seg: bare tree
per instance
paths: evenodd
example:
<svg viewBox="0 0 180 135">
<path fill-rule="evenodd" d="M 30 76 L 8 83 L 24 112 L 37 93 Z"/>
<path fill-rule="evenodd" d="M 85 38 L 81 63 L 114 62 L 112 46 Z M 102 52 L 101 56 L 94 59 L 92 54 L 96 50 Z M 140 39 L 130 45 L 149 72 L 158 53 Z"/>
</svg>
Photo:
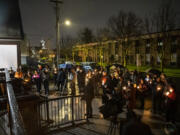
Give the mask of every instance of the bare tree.
<svg viewBox="0 0 180 135">
<path fill-rule="evenodd" d="M 73 44 L 74 46 L 77 42 L 77 40 L 73 38 L 72 37 L 67 35 L 68 36 L 62 37 L 61 42 L 61 58 L 66 61 L 69 60 L 73 59 L 72 58 L 72 50 Z"/>
<path fill-rule="evenodd" d="M 171 38 L 170 34 L 170 30 L 173 30 L 176 26 L 176 14 L 174 10 L 173 9 L 172 4 L 172 0 L 163 0 L 158 9 L 154 14 L 153 18 L 152 19 L 153 24 L 155 31 L 159 33 L 156 42 L 157 47 L 158 55 L 160 59 L 160 67 L 162 72 L 163 72 L 165 57 L 166 51 L 169 45 Z"/>
<path fill-rule="evenodd" d="M 79 35 L 79 39 L 81 43 L 90 43 L 94 41 L 94 37 L 93 33 L 91 29 L 87 27 L 83 28 L 85 29 L 80 30 Z"/>
<path fill-rule="evenodd" d="M 103 28 L 101 28 L 97 29 L 96 34 L 96 40 L 97 42 L 102 41 L 107 41 L 111 39 L 113 39 L 112 35 L 109 29 L 105 27 Z"/>
<path fill-rule="evenodd" d="M 137 15 L 132 12 L 128 12 L 120 11 L 118 15 L 116 16 L 112 16 L 108 21 L 108 26 L 110 29 L 112 33 L 115 38 L 119 38 L 123 40 L 122 42 L 123 56 L 123 63 L 125 67 L 127 64 L 127 58 L 128 52 L 131 47 L 130 46 L 132 41 L 129 39 L 133 36 L 139 36 L 137 35 L 141 34 L 142 28 L 142 20 Z"/>
</svg>

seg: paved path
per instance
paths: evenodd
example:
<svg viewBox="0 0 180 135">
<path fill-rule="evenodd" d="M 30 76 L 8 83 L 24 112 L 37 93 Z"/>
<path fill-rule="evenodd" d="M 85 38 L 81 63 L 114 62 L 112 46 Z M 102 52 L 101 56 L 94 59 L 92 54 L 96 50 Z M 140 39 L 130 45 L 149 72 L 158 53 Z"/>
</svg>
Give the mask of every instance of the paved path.
<svg viewBox="0 0 180 135">
<path fill-rule="evenodd" d="M 107 133 L 110 123 L 109 121 L 102 118 L 100 117 L 102 117 L 98 110 L 98 107 L 101 106 L 101 100 L 97 98 L 93 101 L 93 109 L 94 118 L 90 119 L 90 124 L 78 125 L 80 126 L 76 127 L 70 128 L 64 131 L 60 131 L 52 134 L 53 135 L 103 135 L 107 134 Z M 164 125 L 164 121 L 163 117 L 159 115 L 155 115 L 153 114 L 148 110 L 143 111 L 139 110 L 133 110 L 135 111 L 137 115 L 141 115 L 142 117 L 142 121 L 149 125 L 150 126 L 152 131 L 154 135 L 165 135 L 164 130 L 163 132 Z M 119 115 L 120 120 L 121 119 L 125 119 L 126 115 L 125 117 L 126 113 L 124 112 Z M 117 130 L 116 135 L 118 135 L 118 131 Z"/>
</svg>

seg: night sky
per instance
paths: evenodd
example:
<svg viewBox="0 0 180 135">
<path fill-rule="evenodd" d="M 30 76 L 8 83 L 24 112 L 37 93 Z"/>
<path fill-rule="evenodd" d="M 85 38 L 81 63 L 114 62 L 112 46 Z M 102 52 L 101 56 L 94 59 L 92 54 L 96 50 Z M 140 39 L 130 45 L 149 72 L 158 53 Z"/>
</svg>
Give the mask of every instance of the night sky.
<svg viewBox="0 0 180 135">
<path fill-rule="evenodd" d="M 105 25 L 109 17 L 117 14 L 119 10 L 130 11 L 134 12 L 139 16 L 143 17 L 156 10 L 161 0 L 64 0 L 64 3 L 61 7 L 61 14 L 62 20 L 69 19 L 72 21 L 72 26 L 68 27 L 61 25 L 61 36 L 69 35 L 73 37 L 76 37 L 79 30 L 85 27 L 88 27 L 94 30 L 95 33 L 96 28 L 99 28 Z M 21 13 L 23 23 L 24 31 L 28 38 L 29 38 L 32 45 L 39 45 L 40 40 L 50 38 L 53 42 L 55 39 L 55 15 L 54 4 L 49 2 L 49 0 L 19 0 L 20 3 Z M 179 14 L 180 12 L 180 0 L 174 0 L 173 6 L 174 10 Z"/>
</svg>

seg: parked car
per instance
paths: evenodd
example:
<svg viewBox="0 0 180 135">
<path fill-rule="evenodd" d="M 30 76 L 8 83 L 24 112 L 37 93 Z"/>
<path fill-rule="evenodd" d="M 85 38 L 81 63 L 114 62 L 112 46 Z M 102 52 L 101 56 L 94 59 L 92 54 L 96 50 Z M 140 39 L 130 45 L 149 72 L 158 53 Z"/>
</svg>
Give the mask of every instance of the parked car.
<svg viewBox="0 0 180 135">
<path fill-rule="evenodd" d="M 161 71 L 160 71 L 156 69 L 152 69 L 154 68 L 150 69 L 146 72 L 148 73 L 151 74 L 157 74 L 159 77 L 161 75 Z"/>
<path fill-rule="evenodd" d="M 90 70 L 92 70 L 94 69 L 90 66 L 83 66 L 83 67 L 86 73 L 87 72 Z"/>
</svg>

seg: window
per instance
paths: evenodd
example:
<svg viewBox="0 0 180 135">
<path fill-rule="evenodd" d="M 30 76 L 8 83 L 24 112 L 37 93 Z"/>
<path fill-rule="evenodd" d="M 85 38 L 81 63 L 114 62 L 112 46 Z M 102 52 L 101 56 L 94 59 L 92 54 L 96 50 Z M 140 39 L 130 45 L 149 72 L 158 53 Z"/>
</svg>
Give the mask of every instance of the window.
<svg viewBox="0 0 180 135">
<path fill-rule="evenodd" d="M 135 42 L 135 53 L 138 54 L 139 54 L 139 41 L 137 39 Z"/>
<path fill-rule="evenodd" d="M 172 45 L 177 45 L 178 41 L 177 42 L 177 37 L 175 36 L 174 35 L 171 39 L 171 45 L 174 46 Z"/>
<path fill-rule="evenodd" d="M 14 70 L 16 70 L 18 65 L 18 56 L 17 58 L 18 54 L 18 48 L 16 44 L 12 45 L 5 45 L 1 44 L 0 47 L 0 52 L 1 50 L 0 57 L 0 68 L 6 68 L 10 69 L 11 66 L 13 69 Z"/>
<path fill-rule="evenodd" d="M 171 53 L 176 53 L 177 47 L 177 43 L 178 45 L 177 41 L 177 37 L 172 37 L 171 40 Z"/>
<path fill-rule="evenodd" d="M 158 39 L 158 46 L 163 46 L 163 42 L 162 39 Z"/>
<path fill-rule="evenodd" d="M 108 54 L 111 54 L 111 43 L 109 43 L 108 46 Z"/>
<path fill-rule="evenodd" d="M 149 64 L 150 62 L 150 58 L 151 60 L 150 54 L 146 54 L 146 63 Z"/>
<path fill-rule="evenodd" d="M 147 39 L 146 42 L 146 47 L 150 47 L 150 39 Z"/>
<path fill-rule="evenodd" d="M 115 45 L 115 54 L 118 55 L 119 47 L 118 42 L 116 42 Z"/>
<path fill-rule="evenodd" d="M 157 63 L 159 64 L 161 62 L 160 57 L 158 54 L 157 59 Z"/>
<path fill-rule="evenodd" d="M 171 55 L 171 63 L 176 63 L 177 61 L 177 55 L 178 54 L 174 53 L 172 54 Z"/>
<path fill-rule="evenodd" d="M 146 41 L 146 54 L 149 54 L 150 52 L 150 40 L 148 38 Z"/>
</svg>

